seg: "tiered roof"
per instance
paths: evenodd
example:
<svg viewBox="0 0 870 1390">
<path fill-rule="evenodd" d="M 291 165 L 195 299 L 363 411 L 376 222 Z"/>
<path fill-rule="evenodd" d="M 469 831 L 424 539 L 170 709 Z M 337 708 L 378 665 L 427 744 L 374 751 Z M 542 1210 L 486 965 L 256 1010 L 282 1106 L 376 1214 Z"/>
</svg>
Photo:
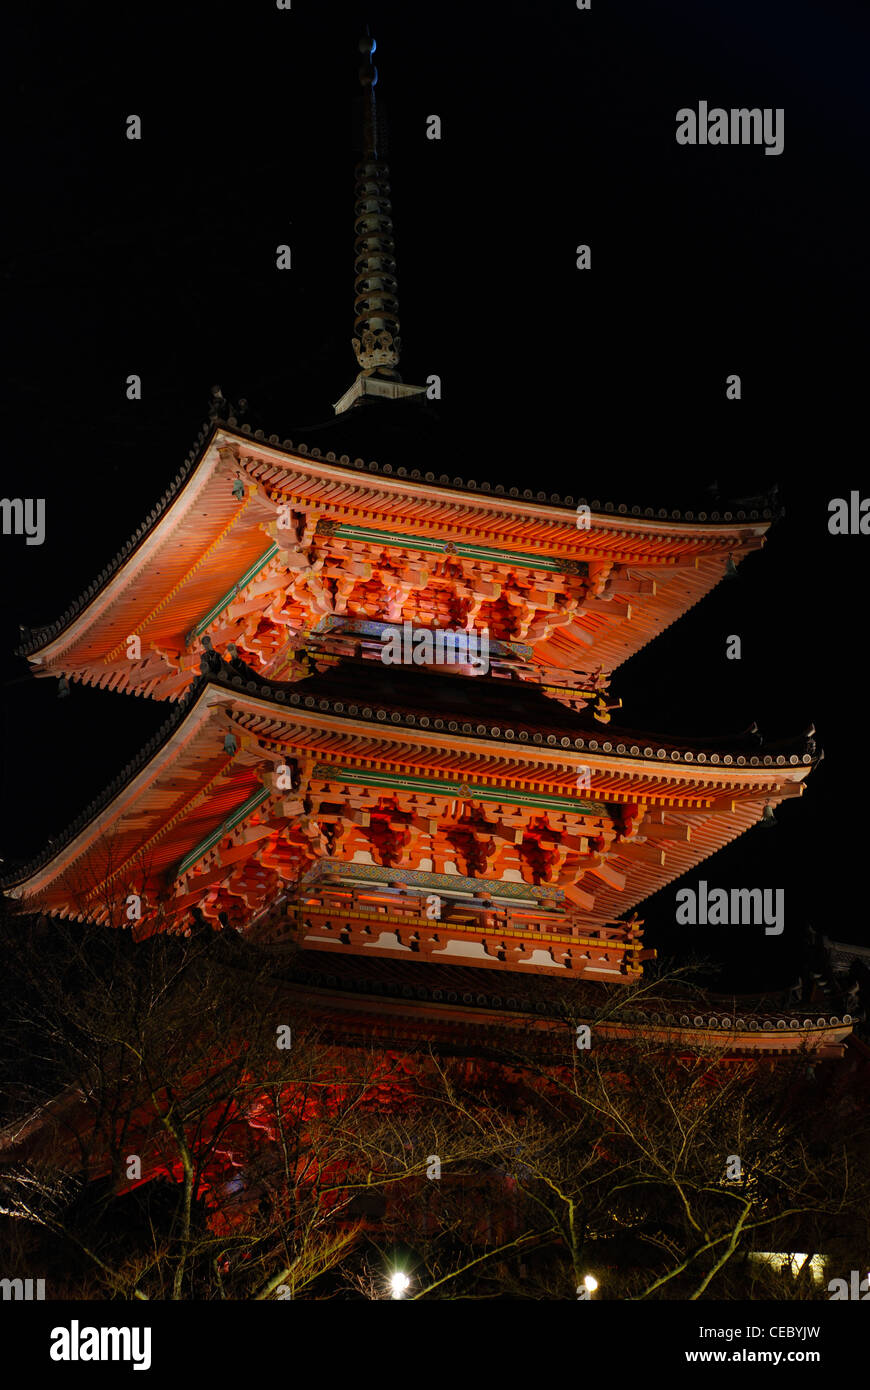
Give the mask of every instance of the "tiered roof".
<svg viewBox="0 0 870 1390">
<path fill-rule="evenodd" d="M 274 682 L 217 661 L 217 670 L 201 675 L 148 749 L 51 852 L 6 879 L 4 887 L 33 908 L 67 916 L 119 921 L 119 909 L 131 892 L 144 899 L 144 924 L 178 929 L 201 904 L 208 919 L 254 920 L 297 883 L 312 884 L 312 916 L 330 916 L 317 889 L 343 886 L 409 890 L 418 913 L 422 893 L 436 890 L 452 903 L 477 897 L 496 914 L 474 925 L 456 915 L 457 941 L 482 932 L 497 956 L 506 933 L 525 946 L 524 962 L 536 968 L 632 974 L 641 960 L 639 937 L 621 915 L 761 819 L 765 806 L 799 794 L 816 758 L 811 739 L 759 749 L 754 739 L 671 743 L 618 729 L 602 732 L 592 719 L 555 705 L 534 688 L 398 668 L 389 687 L 363 662 L 291 683 Z M 381 950 L 407 952 L 395 912 Z M 614 943 L 598 956 L 573 948 L 592 939 Z M 292 790 L 278 788 L 276 770 L 292 767 Z M 334 941 L 366 953 L 370 941 Z"/>
<path fill-rule="evenodd" d="M 38 675 L 63 676 L 101 687 L 172 699 L 179 699 L 197 673 L 203 635 L 220 646 L 233 641 L 262 675 L 281 675 L 311 632 L 340 631 L 371 619 L 436 628 L 486 627 L 521 674 L 546 682 L 578 684 L 578 673 L 610 672 L 689 609 L 747 554 L 761 546 L 772 516 L 770 508 L 655 516 L 651 508 L 591 504 L 587 530 L 579 527 L 575 500 L 469 482 L 327 454 L 254 438 L 223 424 L 213 426 L 188 467 L 111 564 L 58 621 L 31 634 L 21 649 Z M 140 638 L 141 658 L 127 656 L 129 636 Z"/>
</svg>

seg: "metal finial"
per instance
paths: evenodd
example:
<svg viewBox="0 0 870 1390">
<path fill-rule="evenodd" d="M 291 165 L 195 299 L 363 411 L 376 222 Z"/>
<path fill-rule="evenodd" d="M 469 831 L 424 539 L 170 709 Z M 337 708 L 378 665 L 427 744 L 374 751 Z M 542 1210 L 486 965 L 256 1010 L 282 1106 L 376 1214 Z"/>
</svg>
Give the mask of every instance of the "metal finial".
<svg viewBox="0 0 870 1390">
<path fill-rule="evenodd" d="M 378 71 L 372 59 L 378 45 L 368 29 L 357 45 L 364 58 L 358 74 L 363 93 L 363 128 L 362 157 L 355 170 L 355 281 L 353 349 L 360 369 L 356 382 L 334 406 L 338 414 L 367 396 L 395 398 L 421 394 L 426 388 L 404 385 L 398 370 L 401 348 L 394 236 L 388 167 L 380 157 L 384 142 L 376 101 Z"/>
<path fill-rule="evenodd" d="M 353 347 L 360 367 L 367 372 L 374 371 L 393 380 L 400 380 L 397 369 L 400 350 L 395 248 L 387 165 L 379 160 L 379 136 L 376 91 L 378 72 L 372 60 L 377 47 L 376 41 L 368 32 L 359 42 L 359 48 L 365 59 L 358 74 L 364 95 L 363 135 L 363 158 L 356 170 L 355 231 L 355 314 Z"/>
</svg>

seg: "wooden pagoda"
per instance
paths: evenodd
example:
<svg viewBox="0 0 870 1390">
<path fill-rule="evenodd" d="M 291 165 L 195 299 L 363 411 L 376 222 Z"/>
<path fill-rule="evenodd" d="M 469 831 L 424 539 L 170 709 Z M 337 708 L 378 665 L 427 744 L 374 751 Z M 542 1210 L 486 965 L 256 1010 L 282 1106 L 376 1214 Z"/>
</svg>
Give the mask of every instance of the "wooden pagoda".
<svg viewBox="0 0 870 1390">
<path fill-rule="evenodd" d="M 295 943 L 308 989 L 341 1001 L 342 1016 L 433 1032 L 452 1009 L 482 1023 L 522 1018 L 523 977 L 615 987 L 637 980 L 649 956 L 634 908 L 761 820 L 766 809 L 801 793 L 817 758 L 814 741 L 670 740 L 616 726 L 608 687 L 613 671 L 694 605 L 763 542 L 774 515 L 766 508 L 672 513 L 475 482 L 417 467 L 413 445 L 382 464 L 250 431 L 217 394 L 212 417 L 182 471 L 111 564 L 56 623 L 32 633 L 23 649 L 35 674 L 168 702 L 165 726 L 64 837 L 3 882 L 6 893 L 33 912 L 131 926 L 136 935 L 190 931 L 192 920 L 262 941 Z M 421 389 L 402 384 L 392 224 L 385 167 L 379 160 L 370 51 L 362 72 L 367 111 L 364 156 L 357 173 L 356 381 L 335 408 L 346 429 L 420 405 Z M 650 1017 L 650 1032 L 721 1042 L 735 1053 L 812 1048 L 838 1056 L 852 1020 L 706 1012 Z M 433 669 L 383 664 L 384 631 L 408 624 L 413 631 L 488 632 L 489 669 L 477 675 L 459 661 Z M 561 464 L 556 449 L 529 450 L 528 473 L 544 478 Z"/>
</svg>

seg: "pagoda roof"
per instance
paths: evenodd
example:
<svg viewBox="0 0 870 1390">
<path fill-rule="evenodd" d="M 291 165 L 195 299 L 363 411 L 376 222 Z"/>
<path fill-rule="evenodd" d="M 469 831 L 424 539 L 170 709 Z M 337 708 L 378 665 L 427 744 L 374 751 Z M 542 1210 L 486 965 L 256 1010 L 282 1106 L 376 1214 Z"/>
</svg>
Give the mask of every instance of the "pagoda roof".
<svg viewBox="0 0 870 1390">
<path fill-rule="evenodd" d="M 377 719 L 376 708 L 401 716 L 399 722 L 426 726 L 490 738 L 545 744 L 557 741 L 560 746 L 612 752 L 624 744 L 623 755 L 631 745 L 650 746 L 650 757 L 664 754 L 673 761 L 718 760 L 731 754 L 755 758 L 761 749 L 757 737 L 749 730 L 729 735 L 686 737 L 654 736 L 621 726 L 600 724 L 591 710 L 575 712 L 548 697 L 541 688 L 521 680 L 486 676 L 466 677 L 449 674 L 435 666 L 390 665 L 346 659 L 292 687 L 251 674 L 260 689 L 271 694 L 283 688 L 300 696 L 299 704 L 326 699 L 331 706 L 342 702 L 346 711 L 352 704 L 358 712 L 373 707 L 365 717 Z M 807 750 L 807 738 L 771 743 L 765 739 L 762 756 L 755 765 L 770 765 L 793 756 L 799 762 Z"/>
<path fill-rule="evenodd" d="M 246 430 L 231 421 L 211 423 L 164 495 L 112 561 L 57 621 L 32 631 L 19 648 L 40 675 L 64 675 L 109 688 L 178 700 L 193 679 L 193 644 L 229 609 L 247 613 L 265 605 L 287 551 L 275 528 L 279 507 L 290 506 L 306 525 L 296 550 L 297 561 L 336 538 L 348 551 L 374 545 L 412 553 L 420 566 L 433 554 L 466 554 L 468 565 L 521 573 L 527 587 L 544 570 L 543 588 L 554 575 L 580 575 L 592 568 L 616 581 L 612 591 L 581 605 L 571 625 L 546 632 L 544 661 L 571 669 L 574 651 L 583 657 L 583 669 L 609 672 L 684 613 L 720 580 L 727 564 L 760 547 L 775 512 L 769 507 L 671 512 L 468 480 L 401 464 L 366 461 Z M 546 474 L 546 450 L 528 447 L 528 473 Z M 131 633 L 141 638 L 142 661 L 127 659 L 125 645 Z M 590 508 L 587 527 L 578 529 L 576 508 L 581 501 Z M 552 599 L 538 597 L 543 630 Z M 403 457 L 416 461 L 412 442 Z"/>
<path fill-rule="evenodd" d="M 372 683 L 368 671 L 341 669 L 291 684 L 241 675 L 223 662 L 220 669 L 199 677 L 153 739 L 59 839 L 25 865 L 6 874 L 0 886 L 35 910 L 75 917 L 95 915 L 106 882 L 122 885 L 138 865 L 155 891 L 184 878 L 195 892 L 195 875 L 208 863 L 219 878 L 223 851 L 233 844 L 232 856 L 255 853 L 271 812 L 277 826 L 292 824 L 301 811 L 282 810 L 282 794 L 263 805 L 273 783 L 263 773 L 290 755 L 306 759 L 330 800 L 343 799 L 354 784 L 422 793 L 572 813 L 578 808 L 640 805 L 651 826 L 650 854 L 615 847 L 619 880 L 597 891 L 591 921 L 607 922 L 681 875 L 758 821 L 766 804 L 799 794 L 818 754 L 807 737 L 760 747 L 754 738 L 669 740 L 590 726 L 586 719 L 544 699 L 529 713 L 529 686 L 522 687 L 522 708 L 513 704 L 508 682 L 397 669 L 391 685 Z M 589 768 L 591 788 L 577 795 L 577 772 Z M 548 724 L 534 724 L 546 712 Z"/>
<path fill-rule="evenodd" d="M 421 1034 L 447 1047 L 458 1026 L 466 1025 L 458 1047 L 466 1047 L 469 1034 L 478 1033 L 478 1045 L 504 1049 L 511 1044 L 493 1035 L 514 1033 L 518 1060 L 534 1049 L 533 1035 L 539 1032 L 544 1045 L 549 1034 L 551 1050 L 564 1052 L 564 1038 L 557 1025 L 593 1019 L 597 1036 L 616 1042 L 641 1033 L 674 1049 L 714 1048 L 729 1058 L 785 1055 L 803 1047 L 824 1057 L 842 1057 L 844 1044 L 852 1032 L 853 1018 L 772 1005 L 761 1008 L 736 996 L 721 1002 L 704 993 L 680 997 L 645 983 L 641 997 L 615 1000 L 608 983 L 580 978 L 508 977 L 482 972 L 474 966 L 341 956 L 321 951 L 291 950 L 281 976 L 302 986 L 308 1007 L 320 1005 L 325 1027 L 337 1026 L 346 1041 L 350 1018 L 376 1014 L 383 1030 L 395 1039 L 400 1030 L 400 1019 L 407 1019 L 406 1041 L 419 1040 Z M 272 951 L 280 961 L 282 947 Z"/>
<path fill-rule="evenodd" d="M 512 1069 L 518 1081 L 530 1063 L 559 1068 L 572 1046 L 577 1023 L 587 1020 L 595 1030 L 596 1046 L 618 1057 L 621 1044 L 643 1038 L 646 1044 L 688 1057 L 705 1051 L 712 1060 L 741 1064 L 752 1058 L 770 1060 L 800 1052 L 815 1061 L 840 1059 L 849 1045 L 866 1058 L 867 1050 L 852 1032 L 853 1018 L 757 1006 L 732 998 L 726 1004 L 701 995 L 682 999 L 648 984 L 635 996 L 615 995 L 603 984 L 580 979 L 489 977 L 470 966 L 342 957 L 319 951 L 241 943 L 231 932 L 227 941 L 217 937 L 213 944 L 215 961 L 237 971 L 243 984 L 250 958 L 266 952 L 274 963 L 274 976 L 296 1017 L 314 1022 L 318 1036 L 344 1047 L 383 1045 L 408 1051 L 482 1058 Z M 6 1163 L 32 1163 L 46 1157 L 56 1168 L 62 1152 L 74 1163 L 78 1155 L 76 1135 L 86 1121 L 81 1090 L 72 1086 L 0 1131 L 0 1154 Z M 107 1176 L 109 1162 L 97 1160 L 90 1177 Z"/>
</svg>

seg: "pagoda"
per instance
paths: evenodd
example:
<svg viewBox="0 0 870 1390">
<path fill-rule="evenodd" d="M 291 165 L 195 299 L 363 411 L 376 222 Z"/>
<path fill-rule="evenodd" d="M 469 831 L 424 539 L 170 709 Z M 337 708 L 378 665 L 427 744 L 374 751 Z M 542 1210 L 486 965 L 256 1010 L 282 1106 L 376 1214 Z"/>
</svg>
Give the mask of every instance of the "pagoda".
<svg viewBox="0 0 870 1390">
<path fill-rule="evenodd" d="M 495 1026 L 518 1036 L 548 1025 L 548 1007 L 528 1004 L 526 980 L 535 978 L 538 1001 L 622 987 L 637 982 L 651 956 L 634 909 L 802 791 L 819 757 L 811 735 L 760 746 L 752 737 L 671 740 L 616 726 L 611 674 L 762 546 L 775 513 L 768 507 L 677 514 L 470 481 L 418 467 L 413 448 L 384 463 L 353 456 L 354 441 L 426 413 L 426 388 L 402 382 L 398 289 L 388 171 L 382 160 L 373 40 L 363 40 L 364 139 L 356 175 L 354 348 L 359 375 L 337 402 L 330 451 L 251 429 L 218 390 L 196 446 L 163 496 L 111 563 L 56 623 L 33 632 L 22 649 L 35 675 L 165 702 L 169 713 L 160 731 L 55 844 L 3 880 L 4 891 L 28 912 L 131 928 L 136 938 L 209 926 L 273 947 L 293 946 L 299 988 L 351 1035 L 437 1039 L 461 1021 L 469 1036 Z M 713 1045 L 734 1056 L 812 1048 L 819 1056 L 841 1056 L 852 1019 L 696 1009 L 624 1021 L 616 1010 L 603 1028 L 617 1037 L 639 1026 L 677 1046 Z M 386 641 L 398 635 L 417 652 L 443 651 L 439 664 L 386 663 Z M 485 669 L 468 655 L 479 635 L 486 635 Z M 534 472 L 547 474 L 546 450 Z"/>
</svg>

